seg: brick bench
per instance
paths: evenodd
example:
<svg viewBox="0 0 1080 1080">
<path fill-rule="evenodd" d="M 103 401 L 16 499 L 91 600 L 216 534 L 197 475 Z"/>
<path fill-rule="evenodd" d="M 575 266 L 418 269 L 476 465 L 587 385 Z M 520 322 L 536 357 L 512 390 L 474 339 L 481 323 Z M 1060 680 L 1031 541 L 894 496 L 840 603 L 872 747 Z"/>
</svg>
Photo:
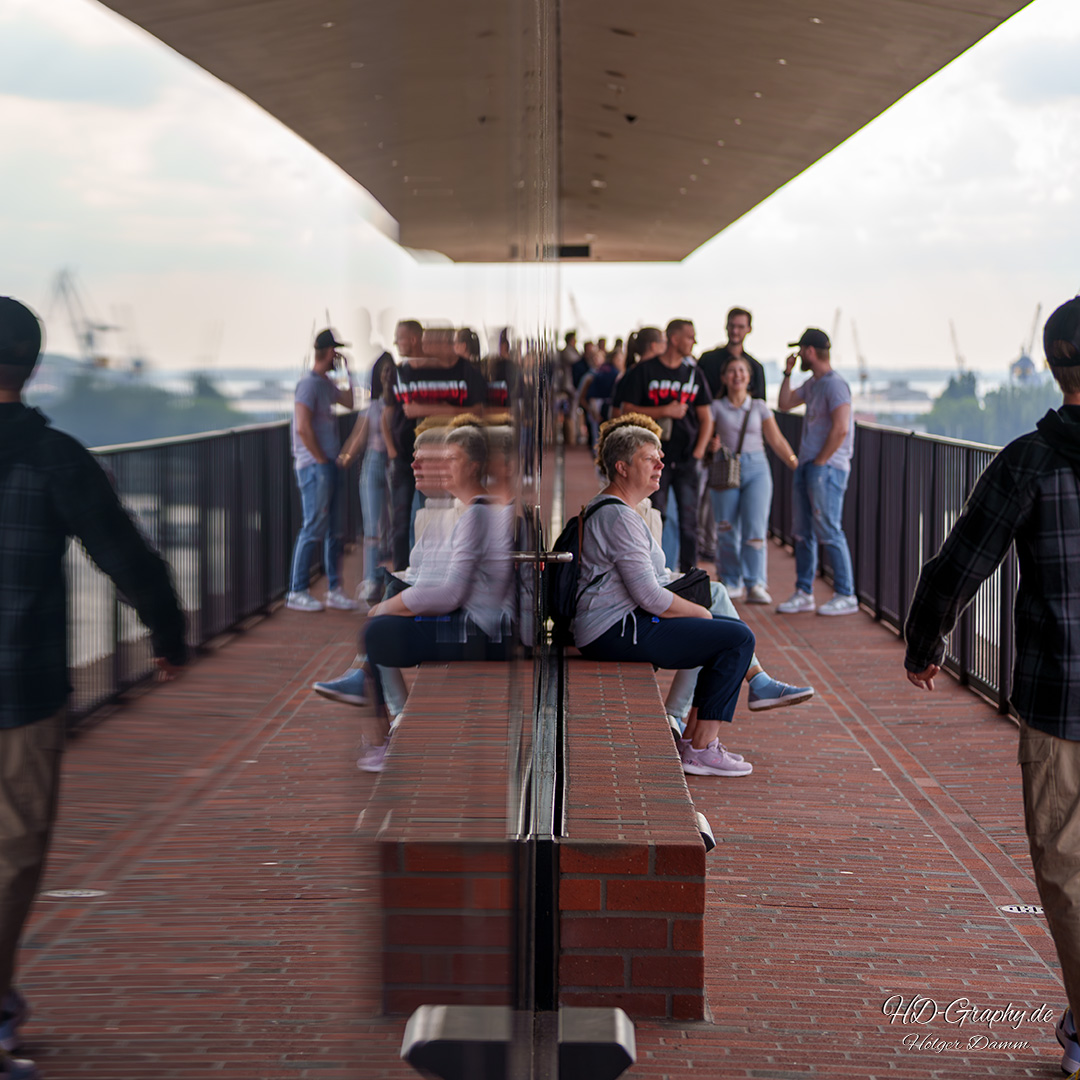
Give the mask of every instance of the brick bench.
<svg viewBox="0 0 1080 1080">
<path fill-rule="evenodd" d="M 705 851 L 652 669 L 648 664 L 599 664 L 578 658 L 566 660 L 564 834 L 559 840 L 559 1005 L 620 1007 L 635 1018 L 703 1019 L 705 1012 L 703 947 Z M 383 1012 L 404 1015 L 425 1004 L 510 1005 L 514 962 L 515 845 L 507 836 L 510 782 L 508 704 L 512 687 L 528 682 L 518 713 L 531 705 L 531 680 L 504 663 L 423 664 L 412 687 L 387 763 L 360 824 L 361 839 L 376 846 L 381 900 Z"/>
<path fill-rule="evenodd" d="M 482 663 L 425 664 L 420 669 L 393 739 L 393 748 L 358 829 L 362 840 L 376 845 L 381 889 L 383 1012 L 406 1015 L 422 1004 L 504 1005 L 511 1003 L 513 846 L 507 836 L 508 776 L 507 750 L 510 665 Z"/>
<path fill-rule="evenodd" d="M 560 1004 L 584 1006 L 619 1006 L 634 1018 L 705 1019 L 703 942 L 705 849 L 653 671 L 649 664 L 599 663 L 578 658 L 566 660 L 566 723 L 565 836 L 560 842 Z"/>
</svg>

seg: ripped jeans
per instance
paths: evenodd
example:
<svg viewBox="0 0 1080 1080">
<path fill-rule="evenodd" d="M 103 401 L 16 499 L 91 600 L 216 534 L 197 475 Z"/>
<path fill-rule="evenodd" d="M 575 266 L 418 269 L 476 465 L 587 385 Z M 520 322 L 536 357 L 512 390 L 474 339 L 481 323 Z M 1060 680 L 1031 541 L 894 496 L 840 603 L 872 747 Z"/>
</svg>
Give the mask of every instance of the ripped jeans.
<svg viewBox="0 0 1080 1080">
<path fill-rule="evenodd" d="M 711 492 L 713 509 L 717 524 L 717 575 L 729 590 L 742 586 L 767 585 L 767 552 L 765 543 L 773 491 L 772 473 L 766 454 L 763 450 L 741 453 L 741 483 L 739 488 Z"/>
<path fill-rule="evenodd" d="M 835 593 L 845 596 L 855 595 L 851 556 L 842 526 L 842 513 L 849 472 L 831 466 L 806 463 L 798 465 L 793 478 L 793 530 L 796 561 L 796 586 L 802 592 L 812 595 L 819 543 L 828 554 L 833 573 Z"/>
</svg>

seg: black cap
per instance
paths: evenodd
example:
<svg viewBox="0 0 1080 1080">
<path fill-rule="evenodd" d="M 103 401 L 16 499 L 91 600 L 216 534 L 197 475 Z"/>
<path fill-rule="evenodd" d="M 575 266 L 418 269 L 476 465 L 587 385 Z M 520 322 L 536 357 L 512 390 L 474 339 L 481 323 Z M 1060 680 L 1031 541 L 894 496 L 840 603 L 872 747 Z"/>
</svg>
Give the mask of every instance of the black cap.
<svg viewBox="0 0 1080 1080">
<path fill-rule="evenodd" d="M 320 332 L 315 339 L 314 346 L 317 350 L 340 347 L 347 347 L 349 343 L 337 340 L 337 332 L 331 328 L 327 328 Z"/>
<path fill-rule="evenodd" d="M 1080 296 L 1061 305 L 1054 311 L 1045 324 L 1043 338 L 1045 354 L 1048 362 L 1051 366 L 1062 367 L 1080 366 Z M 1065 359 L 1057 358 L 1052 355 L 1053 345 L 1057 340 L 1071 343 L 1078 351 L 1077 359 Z"/>
<path fill-rule="evenodd" d="M 814 348 L 827 350 L 831 349 L 830 339 L 822 330 L 813 328 L 807 328 L 803 333 L 799 340 L 795 342 L 788 343 L 788 347 L 798 347 L 809 346 Z"/>
<path fill-rule="evenodd" d="M 34 367 L 40 353 L 42 342 L 42 332 L 39 320 L 27 307 L 11 297 L 0 297 L 0 364 Z"/>
</svg>

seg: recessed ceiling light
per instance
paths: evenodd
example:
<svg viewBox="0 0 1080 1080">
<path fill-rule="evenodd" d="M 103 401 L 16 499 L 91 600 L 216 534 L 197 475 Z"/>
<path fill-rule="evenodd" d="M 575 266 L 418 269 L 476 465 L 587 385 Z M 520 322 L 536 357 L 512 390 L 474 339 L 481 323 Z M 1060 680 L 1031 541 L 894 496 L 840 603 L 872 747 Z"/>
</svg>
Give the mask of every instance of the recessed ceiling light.
<svg viewBox="0 0 1080 1080">
<path fill-rule="evenodd" d="M 710 163 L 710 159 L 708 158 L 701 158 L 701 163 L 707 167 Z"/>
<path fill-rule="evenodd" d="M 742 121 L 738 118 L 734 118 L 734 124 L 737 126 L 741 126 Z"/>
<path fill-rule="evenodd" d="M 716 145 L 719 147 L 724 147 L 725 145 L 725 141 L 723 140 L 717 140 Z M 380 146 L 381 148 L 381 143 Z"/>
<path fill-rule="evenodd" d="M 818 25 L 822 24 L 822 20 L 817 17 L 810 17 L 810 23 Z"/>
<path fill-rule="evenodd" d="M 697 174 L 690 174 L 689 178 L 691 182 L 692 181 L 697 181 L 698 177 Z"/>
<path fill-rule="evenodd" d="M 600 190 L 606 188 L 607 184 L 603 179 L 597 178 L 592 178 L 590 181 L 590 186 L 595 189 Z"/>
<path fill-rule="evenodd" d="M 753 93 L 753 95 L 755 99 L 761 99 L 764 95 L 759 91 Z"/>
<path fill-rule="evenodd" d="M 329 21 L 321 24 L 322 28 L 329 29 L 334 27 L 334 22 Z"/>
<path fill-rule="evenodd" d="M 365 66 L 363 62 L 354 62 L 350 64 L 350 69 L 361 69 Z"/>
<path fill-rule="evenodd" d="M 787 60 L 785 59 L 778 59 L 778 61 L 777 61 L 779 65 L 783 66 L 787 65 Z"/>
<path fill-rule="evenodd" d="M 391 167 L 396 167 L 398 166 L 398 162 L 396 159 L 391 161 Z"/>
<path fill-rule="evenodd" d="M 683 187 L 679 189 L 679 194 L 682 195 L 686 195 L 688 189 L 684 187 Z"/>
</svg>

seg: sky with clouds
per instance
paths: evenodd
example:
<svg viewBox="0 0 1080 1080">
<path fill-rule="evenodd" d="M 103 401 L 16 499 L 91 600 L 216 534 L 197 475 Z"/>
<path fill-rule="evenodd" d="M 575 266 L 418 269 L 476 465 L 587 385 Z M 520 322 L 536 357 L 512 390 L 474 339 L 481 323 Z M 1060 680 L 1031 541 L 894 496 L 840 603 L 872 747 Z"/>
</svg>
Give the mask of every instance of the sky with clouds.
<svg viewBox="0 0 1080 1080">
<path fill-rule="evenodd" d="M 97 318 L 124 326 L 104 343 L 116 357 L 142 352 L 156 366 L 298 364 L 325 312 L 352 339 L 368 341 L 366 307 L 377 339 L 387 339 L 393 318 L 406 315 L 493 327 L 505 318 L 511 268 L 418 265 L 380 231 L 387 219 L 377 203 L 336 167 L 251 103 L 92 0 L 0 0 L 0 226 L 6 274 L 1 291 L 25 299 L 48 319 L 51 349 L 75 352 L 74 336 L 50 289 L 58 269 L 71 266 Z M 564 265 L 558 283 L 562 322 L 592 334 L 623 335 L 636 325 L 692 316 L 705 346 L 723 339 L 723 313 L 734 303 L 755 313 L 751 351 L 777 360 L 806 324 L 831 330 L 837 308 L 843 315 L 836 344 L 839 363 L 853 365 L 852 319 L 870 367 L 951 366 L 950 318 L 969 367 L 999 373 L 1027 338 L 1037 302 L 1047 311 L 1080 290 L 1076 177 L 1080 171 L 1080 4 L 1075 0 L 1038 0 L 824 159 L 678 265 Z"/>
</svg>

